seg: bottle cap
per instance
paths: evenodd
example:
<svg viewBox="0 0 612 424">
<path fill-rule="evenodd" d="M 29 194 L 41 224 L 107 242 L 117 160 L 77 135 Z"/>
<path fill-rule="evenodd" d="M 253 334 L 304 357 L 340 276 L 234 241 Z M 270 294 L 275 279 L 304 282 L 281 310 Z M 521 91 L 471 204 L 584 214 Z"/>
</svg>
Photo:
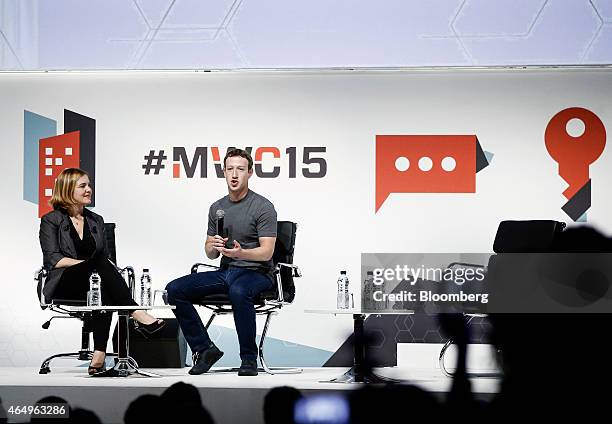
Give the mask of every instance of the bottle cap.
<svg viewBox="0 0 612 424">
<path fill-rule="evenodd" d="M 341 273 L 340 271 L 341 275 L 345 275 L 346 273 L 346 271 L 341 271 Z"/>
<path fill-rule="evenodd" d="M 143 271 L 144 272 L 148 273 L 149 271 L 149 269 L 148 268 L 144 268 Z"/>
</svg>

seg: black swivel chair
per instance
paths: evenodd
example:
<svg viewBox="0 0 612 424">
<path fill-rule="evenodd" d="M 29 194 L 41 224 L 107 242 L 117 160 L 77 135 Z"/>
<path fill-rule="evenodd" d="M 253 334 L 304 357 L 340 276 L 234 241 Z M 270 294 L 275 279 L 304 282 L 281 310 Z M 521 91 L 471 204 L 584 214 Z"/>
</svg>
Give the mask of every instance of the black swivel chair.
<svg viewBox="0 0 612 424">
<path fill-rule="evenodd" d="M 45 359 L 42 363 L 39 373 L 44 374 L 51 372 L 50 363 L 53 359 L 60 358 L 71 358 L 83 361 L 90 361 L 92 357 L 93 352 L 90 348 L 90 334 L 92 331 L 87 318 L 91 316 L 91 312 L 74 311 L 69 309 L 70 306 L 84 306 L 87 301 L 73 301 L 53 299 L 54 300 L 47 300 L 43 293 L 45 282 L 49 271 L 43 267 L 36 271 L 34 278 L 37 283 L 36 289 L 41 309 L 46 309 L 62 315 L 52 316 L 49 320 L 42 324 L 42 329 L 48 329 L 53 319 L 60 318 L 75 318 L 82 321 L 81 340 L 81 349 L 77 352 L 62 353 L 53 355 Z M 112 262 L 116 264 L 115 223 L 105 223 L 105 231 L 107 244 Z M 117 268 L 127 280 L 131 292 L 134 296 L 135 278 L 134 269 L 128 265 L 126 268 Z M 109 358 L 117 354 L 108 353 Z"/>
<path fill-rule="evenodd" d="M 509 269 L 508 265 L 503 263 L 513 259 L 509 257 L 504 257 L 503 253 L 538 253 L 551 252 L 556 239 L 565 227 L 566 223 L 550 220 L 508 221 L 499 223 L 492 250 L 497 254 L 490 257 L 487 268 L 488 271 L 503 270 Z M 439 355 L 439 364 L 442 371 L 448 378 L 455 375 L 445 367 L 445 356 L 448 349 L 454 342 L 453 338 L 448 338 L 442 348 Z M 467 318 L 466 326 L 470 324 L 474 318 L 486 318 L 487 314 L 467 311 L 463 313 Z M 497 372 L 477 373 L 468 373 L 468 377 L 502 377 L 501 373 Z M 485 268 L 481 265 L 454 263 L 448 267 L 479 268 Z M 502 359 L 498 350 L 498 360 Z"/>
<path fill-rule="evenodd" d="M 303 372 L 298 368 L 270 368 L 265 361 L 263 348 L 272 315 L 276 315 L 282 307 L 293 302 L 295 295 L 295 288 L 293 278 L 302 276 L 299 269 L 293 262 L 297 224 L 289 221 L 277 221 L 277 237 L 273 256 L 274 274 L 276 284 L 272 289 L 260 293 L 255 300 L 255 307 L 256 315 L 265 315 L 266 319 L 258 347 L 258 356 L 262 366 L 261 370 L 271 374 L 286 374 Z M 198 303 L 211 310 L 212 314 L 206 325 L 207 330 L 215 317 L 220 315 L 233 313 L 230 300 L 228 294 L 215 294 L 207 296 Z M 191 273 L 197 273 L 201 267 L 220 269 L 216 266 L 196 262 L 191 269 Z M 234 371 L 238 369 L 215 370 L 218 371 Z"/>
</svg>

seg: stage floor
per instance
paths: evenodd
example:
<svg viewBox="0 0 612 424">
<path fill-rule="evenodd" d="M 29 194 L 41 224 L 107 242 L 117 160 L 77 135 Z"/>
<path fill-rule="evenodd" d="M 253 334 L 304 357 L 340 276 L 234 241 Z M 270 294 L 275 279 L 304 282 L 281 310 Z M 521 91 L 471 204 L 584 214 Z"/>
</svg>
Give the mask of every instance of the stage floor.
<svg viewBox="0 0 612 424">
<path fill-rule="evenodd" d="M 353 390 L 364 386 L 360 384 L 345 384 L 324 382 L 345 373 L 346 368 L 305 368 L 302 374 L 282 375 L 269 375 L 261 372 L 257 377 L 239 377 L 234 373 L 210 373 L 194 377 L 187 373 L 188 369 L 145 369 L 163 376 L 159 378 L 134 376 L 127 378 L 92 378 L 86 375 L 86 367 L 67 367 L 53 367 L 50 374 L 40 375 L 37 368 L 0 368 L 0 397 L 6 411 L 11 406 L 31 405 L 43 396 L 56 395 L 67 400 L 72 407 L 82 407 L 94 411 L 104 423 L 122 423 L 124 413 L 131 401 L 145 393 L 160 394 L 169 386 L 180 381 L 192 384 L 200 390 L 203 402 L 214 417 L 216 424 L 249 422 L 255 424 L 263 423 L 263 399 L 268 390 L 277 386 L 289 385 L 300 389 L 306 396 L 321 392 Z M 451 379 L 446 377 L 438 369 L 411 369 L 392 367 L 376 369 L 377 374 L 402 380 L 407 383 L 416 385 L 441 397 L 450 389 Z M 499 389 L 499 379 L 491 378 L 472 378 L 472 389 L 478 399 L 489 400 Z M 9 422 L 27 422 L 28 417 L 9 416 Z"/>
</svg>

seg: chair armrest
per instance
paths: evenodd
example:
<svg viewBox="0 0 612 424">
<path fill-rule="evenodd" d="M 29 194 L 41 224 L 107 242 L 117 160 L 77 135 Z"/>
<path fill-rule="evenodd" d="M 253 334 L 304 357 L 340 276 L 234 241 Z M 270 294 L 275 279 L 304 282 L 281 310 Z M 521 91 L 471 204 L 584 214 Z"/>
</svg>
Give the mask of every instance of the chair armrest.
<svg viewBox="0 0 612 424">
<path fill-rule="evenodd" d="M 191 269 L 191 273 L 197 273 L 199 268 L 202 267 L 206 267 L 218 270 L 220 267 L 213 265 L 202 263 L 196 263 L 192 265 Z"/>
<path fill-rule="evenodd" d="M 301 271 L 300 271 L 298 266 L 293 264 L 281 263 L 277 263 L 277 270 L 280 271 L 280 268 L 283 267 L 287 267 L 292 269 L 292 273 L 293 277 L 300 277 L 302 276 Z"/>
<path fill-rule="evenodd" d="M 44 294 L 44 288 L 48 274 L 48 271 L 43 267 L 42 267 L 36 271 L 34 275 L 34 279 L 37 283 L 37 292 L 40 308 L 45 310 L 48 306 L 45 299 Z"/>
<path fill-rule="evenodd" d="M 281 268 L 290 268 L 292 271 L 292 277 L 301 277 L 302 275 L 297 265 L 285 263 L 280 263 L 280 262 L 275 265 L 274 273 L 277 285 L 278 298 L 276 302 L 280 302 L 282 304 L 287 304 L 284 299 L 284 293 L 280 273 Z"/>
<path fill-rule="evenodd" d="M 123 267 L 125 268 L 120 268 L 112 259 L 108 258 L 108 260 L 122 276 L 125 281 L 126 277 L 123 275 L 127 273 L 127 283 L 132 297 L 135 301 L 135 272 L 133 267 L 129 266 Z"/>
<path fill-rule="evenodd" d="M 127 281 L 130 293 L 133 299 L 135 300 L 135 288 L 136 290 L 135 281 L 135 273 L 134 268 L 130 266 L 126 266 L 125 268 L 119 269 L 119 271 L 122 276 L 125 274 L 127 275 Z"/>
</svg>

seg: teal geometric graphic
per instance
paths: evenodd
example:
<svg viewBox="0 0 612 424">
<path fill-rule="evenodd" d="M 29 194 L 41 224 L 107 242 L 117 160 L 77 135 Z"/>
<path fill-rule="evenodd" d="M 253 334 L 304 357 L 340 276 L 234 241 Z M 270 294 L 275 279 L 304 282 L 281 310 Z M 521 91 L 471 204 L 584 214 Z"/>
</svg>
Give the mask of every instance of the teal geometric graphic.
<svg viewBox="0 0 612 424">
<path fill-rule="evenodd" d="M 333 352 L 304 345 L 288 342 L 267 336 L 264 348 L 264 355 L 267 365 L 271 367 L 321 367 L 331 356 Z M 239 355 L 239 347 L 235 329 L 212 325 L 208 330 L 210 338 L 225 354 L 215 365 L 221 367 L 239 367 L 241 363 Z M 191 364 L 191 352 L 189 348 L 187 350 L 187 364 Z M 259 344 L 260 337 L 258 334 L 257 339 L 257 344 Z"/>
<path fill-rule="evenodd" d="M 57 122 L 53 120 L 26 110 L 24 110 L 24 165 L 23 200 L 36 204 L 38 204 L 38 198 L 39 160 L 38 156 L 39 152 L 39 139 L 50 137 L 57 135 Z"/>
</svg>

